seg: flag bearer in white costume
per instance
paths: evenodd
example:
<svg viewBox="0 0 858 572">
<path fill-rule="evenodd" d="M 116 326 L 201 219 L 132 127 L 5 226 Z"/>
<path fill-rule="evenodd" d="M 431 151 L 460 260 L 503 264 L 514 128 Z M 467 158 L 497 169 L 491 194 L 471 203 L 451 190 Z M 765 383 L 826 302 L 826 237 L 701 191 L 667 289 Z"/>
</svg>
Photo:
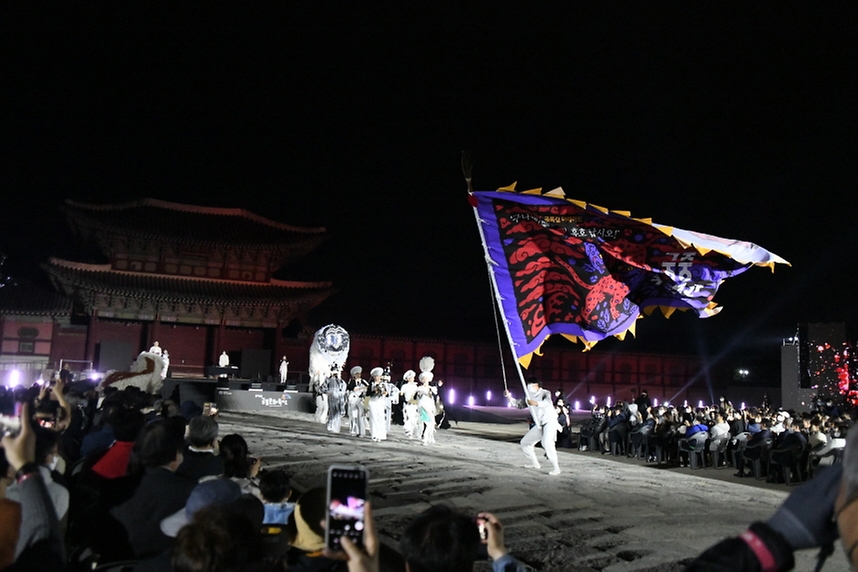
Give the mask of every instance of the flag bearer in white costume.
<svg viewBox="0 0 858 572">
<path fill-rule="evenodd" d="M 419 426 L 419 418 L 417 400 L 417 396 L 418 386 L 415 382 L 416 374 L 413 370 L 408 370 L 403 376 L 404 383 L 402 385 L 400 391 L 400 398 L 403 403 L 403 415 L 405 431 L 405 435 L 410 439 L 412 439 Z"/>
<path fill-rule="evenodd" d="M 348 391 L 348 413 L 349 419 L 350 435 L 354 436 L 363 437 L 366 433 L 364 398 L 368 389 L 368 383 L 362 379 L 362 368 L 359 366 L 355 366 L 350 371 L 351 378 L 347 387 Z"/>
<path fill-rule="evenodd" d="M 560 428 L 557 415 L 550 392 L 541 387 L 541 382 L 533 376 L 527 383 L 524 400 L 513 399 L 508 389 L 504 394 L 510 403 L 520 408 L 528 407 L 535 424 L 522 439 L 520 443 L 522 450 L 531 462 L 524 467 L 537 469 L 541 468 L 534 449 L 537 442 L 541 442 L 546 455 L 553 466 L 550 475 L 560 475 L 560 470 L 555 445 L 557 435 Z"/>
<path fill-rule="evenodd" d="M 371 369 L 371 384 L 369 396 L 369 409 L 370 431 L 373 441 L 378 442 L 387 439 L 387 428 L 385 416 L 386 405 L 388 401 L 386 389 L 386 384 L 383 379 L 384 370 L 379 367 Z"/>
</svg>

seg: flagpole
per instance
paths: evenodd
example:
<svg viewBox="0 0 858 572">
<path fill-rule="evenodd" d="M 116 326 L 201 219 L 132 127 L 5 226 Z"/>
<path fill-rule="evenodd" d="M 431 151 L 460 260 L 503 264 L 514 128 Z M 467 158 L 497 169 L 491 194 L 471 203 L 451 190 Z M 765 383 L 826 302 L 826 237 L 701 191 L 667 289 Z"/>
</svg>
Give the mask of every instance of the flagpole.
<svg viewBox="0 0 858 572">
<path fill-rule="evenodd" d="M 500 310 L 501 315 L 504 328 L 523 390 L 526 396 L 526 383 L 522 369 L 514 345 L 509 328 L 509 323 L 502 311 L 503 305 L 492 266 L 494 263 L 490 256 L 482 224 L 476 204 L 476 197 L 474 196 L 471 184 L 470 168 L 465 166 L 465 156 L 463 153 L 463 169 L 468 186 L 468 193 L 472 200 L 472 205 L 477 226 L 484 253 L 491 285 L 495 299 L 496 311 Z M 500 360 L 503 362 L 503 355 Z"/>
</svg>

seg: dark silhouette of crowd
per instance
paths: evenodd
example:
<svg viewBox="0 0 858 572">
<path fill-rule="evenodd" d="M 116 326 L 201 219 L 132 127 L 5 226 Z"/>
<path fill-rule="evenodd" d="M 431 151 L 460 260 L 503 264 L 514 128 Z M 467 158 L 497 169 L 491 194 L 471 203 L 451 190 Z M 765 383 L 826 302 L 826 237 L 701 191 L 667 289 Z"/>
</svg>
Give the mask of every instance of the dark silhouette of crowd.
<svg viewBox="0 0 858 572">
<path fill-rule="evenodd" d="M 633 402 L 617 402 L 611 406 L 593 405 L 590 418 L 579 424 L 578 450 L 636 459 L 642 462 L 704 470 L 733 470 L 736 478 L 754 478 L 775 483 L 795 484 L 811 479 L 818 468 L 839 463 L 852 421 L 850 416 L 833 407 L 803 412 L 777 410 L 768 405 L 741 409 L 722 396 L 717 404 L 693 408 L 687 404 L 676 406 L 664 404 L 653 406 L 644 392 Z M 566 405 L 558 402 L 558 414 L 562 408 Z"/>
<path fill-rule="evenodd" d="M 246 440 L 238 434 L 220 436 L 217 418 L 191 402 L 179 404 L 142 393 L 134 387 L 97 393 L 92 386 L 71 387 L 62 377 L 55 385 L 10 391 L 0 387 L 0 407 L 7 413 L 20 403 L 20 428 L 5 431 L 0 466 L 0 570 L 213 571 L 273 571 L 378 572 L 380 556 L 370 502 L 367 506 L 362 548 L 342 539 L 343 552 L 327 550 L 323 524 L 327 510 L 326 489 L 313 489 L 298 495 L 284 470 L 262 469 L 262 459 L 251 455 Z M 403 555 L 411 570 L 471 570 L 478 555 L 492 558 L 494 571 L 524 571 L 504 546 L 503 527 L 493 514 L 464 515 L 446 507 L 436 507 L 415 519 L 403 536 Z M 486 535 L 479 537 L 480 523 Z"/>
</svg>

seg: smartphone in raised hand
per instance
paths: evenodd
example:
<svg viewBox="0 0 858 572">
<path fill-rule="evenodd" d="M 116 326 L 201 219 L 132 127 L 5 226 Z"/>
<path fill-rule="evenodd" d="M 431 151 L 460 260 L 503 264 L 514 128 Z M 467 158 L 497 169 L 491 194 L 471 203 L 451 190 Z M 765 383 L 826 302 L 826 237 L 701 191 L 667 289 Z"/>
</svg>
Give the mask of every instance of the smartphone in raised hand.
<svg viewBox="0 0 858 572">
<path fill-rule="evenodd" d="M 343 536 L 348 536 L 353 543 L 362 546 L 365 523 L 365 506 L 367 499 L 369 474 L 366 468 L 358 465 L 333 465 L 328 468 L 327 483 L 326 546 L 332 550 L 342 550 L 340 541 Z"/>
</svg>

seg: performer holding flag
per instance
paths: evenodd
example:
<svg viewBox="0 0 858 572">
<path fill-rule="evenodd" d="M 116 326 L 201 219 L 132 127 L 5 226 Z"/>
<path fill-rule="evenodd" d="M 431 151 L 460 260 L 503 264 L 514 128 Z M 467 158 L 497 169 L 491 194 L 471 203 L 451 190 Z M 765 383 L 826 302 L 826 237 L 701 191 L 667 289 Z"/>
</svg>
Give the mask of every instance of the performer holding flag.
<svg viewBox="0 0 858 572">
<path fill-rule="evenodd" d="M 540 441 L 547 456 L 554 468 L 548 474 L 553 476 L 561 474 L 555 447 L 555 441 L 560 427 L 550 391 L 542 388 L 541 383 L 536 377 L 530 377 L 525 389 L 525 398 L 519 400 L 513 398 L 508 390 L 503 393 L 510 403 L 519 408 L 528 407 L 534 421 L 534 425 L 522 439 L 520 444 L 524 453 L 531 462 L 525 468 L 542 468 L 535 454 L 535 444 Z"/>
</svg>

